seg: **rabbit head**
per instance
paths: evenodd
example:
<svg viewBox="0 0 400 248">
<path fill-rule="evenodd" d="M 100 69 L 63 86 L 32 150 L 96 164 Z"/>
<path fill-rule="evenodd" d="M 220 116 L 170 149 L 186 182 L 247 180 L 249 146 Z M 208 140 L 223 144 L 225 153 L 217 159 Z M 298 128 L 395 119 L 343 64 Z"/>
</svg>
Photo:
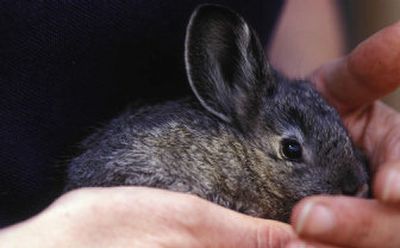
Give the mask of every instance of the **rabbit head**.
<svg viewBox="0 0 400 248">
<path fill-rule="evenodd" d="M 185 56 L 187 73 L 191 87 L 198 100 L 206 110 L 242 133 L 257 152 L 260 163 L 254 170 L 277 198 L 289 205 L 306 196 L 316 194 L 330 194 L 363 195 L 367 194 L 367 169 L 365 161 L 353 144 L 336 111 L 325 102 L 308 81 L 304 80 L 289 81 L 272 68 L 266 61 L 262 47 L 255 33 L 237 13 L 219 6 L 206 5 L 197 8 L 192 16 L 187 30 Z"/>
</svg>

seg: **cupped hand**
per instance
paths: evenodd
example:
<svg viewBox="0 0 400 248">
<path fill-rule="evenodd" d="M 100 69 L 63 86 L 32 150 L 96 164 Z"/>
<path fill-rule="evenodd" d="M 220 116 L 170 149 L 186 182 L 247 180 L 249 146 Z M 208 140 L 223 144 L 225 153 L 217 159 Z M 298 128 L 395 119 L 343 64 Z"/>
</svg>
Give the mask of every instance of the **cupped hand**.
<svg viewBox="0 0 400 248">
<path fill-rule="evenodd" d="M 348 130 L 353 139 L 366 153 L 371 163 L 371 169 L 374 181 L 373 190 L 375 199 L 370 200 L 347 197 L 331 197 L 319 196 L 306 198 L 295 207 L 292 214 L 292 224 L 301 239 L 290 243 L 287 247 L 303 247 L 307 244 L 313 247 L 400 247 L 400 237 L 397 233 L 400 228 L 400 113 L 380 102 L 378 99 L 396 89 L 400 84 L 400 21 L 380 31 L 362 43 L 347 56 L 320 67 L 312 76 L 313 81 L 318 89 L 332 105 L 336 107 L 341 115 Z"/>
<path fill-rule="evenodd" d="M 244 215 L 225 208 L 191 195 L 156 189 L 136 187 L 118 187 L 116 188 L 90 188 L 73 191 L 63 196 L 37 216 L 27 221 L 8 228 L 0 232 L 0 244 L 6 244 L 10 247 L 134 247 L 253 247 L 283 247 L 294 235 L 289 225 L 274 221 L 264 220 Z"/>
</svg>

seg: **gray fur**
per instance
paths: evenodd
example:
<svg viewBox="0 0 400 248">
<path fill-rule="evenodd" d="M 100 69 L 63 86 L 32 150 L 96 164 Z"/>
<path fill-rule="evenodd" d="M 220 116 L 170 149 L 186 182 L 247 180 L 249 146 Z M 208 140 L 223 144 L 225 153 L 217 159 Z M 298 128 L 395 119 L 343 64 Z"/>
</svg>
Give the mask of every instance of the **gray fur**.
<svg viewBox="0 0 400 248">
<path fill-rule="evenodd" d="M 354 195 L 360 192 L 360 188 L 367 183 L 366 164 L 353 145 L 335 110 L 324 101 L 307 81 L 288 81 L 275 71 L 265 62 L 261 46 L 255 34 L 239 15 L 220 6 L 206 5 L 196 9 L 188 26 L 185 55 L 188 77 L 195 96 L 158 105 L 130 109 L 88 138 L 82 144 L 82 153 L 70 161 L 66 190 L 90 186 L 140 185 L 191 193 L 226 207 L 255 216 L 287 221 L 293 205 L 303 197 L 315 194 L 343 194 Z M 283 154 L 281 141 L 286 138 L 297 140 L 302 146 L 303 156 L 300 161 L 289 160 Z"/>
</svg>

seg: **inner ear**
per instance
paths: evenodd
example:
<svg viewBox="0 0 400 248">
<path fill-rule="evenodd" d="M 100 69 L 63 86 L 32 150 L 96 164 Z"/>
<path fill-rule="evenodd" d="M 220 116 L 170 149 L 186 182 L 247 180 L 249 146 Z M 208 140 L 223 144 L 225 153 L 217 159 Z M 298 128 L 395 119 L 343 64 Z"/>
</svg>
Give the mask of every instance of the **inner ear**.
<svg viewBox="0 0 400 248">
<path fill-rule="evenodd" d="M 203 5 L 196 9 L 191 18 L 187 30 L 185 49 L 185 59 L 188 78 L 193 91 L 202 105 L 210 112 L 227 122 L 240 121 L 258 114 L 259 103 L 263 96 L 267 85 L 273 86 L 274 80 L 268 78 L 269 68 L 264 59 L 264 53 L 256 34 L 238 14 L 224 7 L 213 5 Z"/>
</svg>

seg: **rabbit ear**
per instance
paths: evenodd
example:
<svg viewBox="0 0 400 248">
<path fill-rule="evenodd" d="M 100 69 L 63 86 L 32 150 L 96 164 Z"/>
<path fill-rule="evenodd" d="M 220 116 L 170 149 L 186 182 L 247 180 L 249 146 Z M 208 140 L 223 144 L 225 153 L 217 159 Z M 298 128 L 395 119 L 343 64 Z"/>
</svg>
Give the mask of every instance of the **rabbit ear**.
<svg viewBox="0 0 400 248">
<path fill-rule="evenodd" d="M 214 5 L 204 5 L 197 8 L 192 16 L 187 29 L 185 48 L 185 62 L 190 85 L 197 98 L 206 109 L 226 122 L 238 122 L 243 125 L 243 120 L 248 120 L 257 116 L 260 108 L 260 101 L 265 95 L 267 90 L 274 87 L 274 81 L 268 65 L 264 61 L 263 50 L 257 37 L 253 31 L 239 15 L 226 8 Z"/>
</svg>

